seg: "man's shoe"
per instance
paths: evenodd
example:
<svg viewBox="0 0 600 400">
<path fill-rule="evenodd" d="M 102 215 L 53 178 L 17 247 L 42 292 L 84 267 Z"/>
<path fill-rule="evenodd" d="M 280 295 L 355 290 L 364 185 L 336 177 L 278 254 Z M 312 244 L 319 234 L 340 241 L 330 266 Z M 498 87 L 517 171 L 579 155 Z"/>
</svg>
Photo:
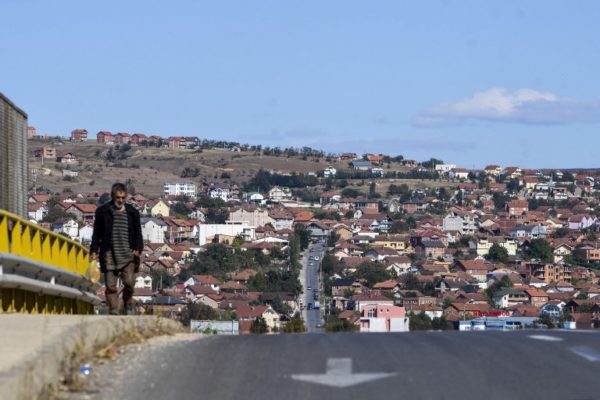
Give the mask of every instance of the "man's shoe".
<svg viewBox="0 0 600 400">
<path fill-rule="evenodd" d="M 125 311 L 125 315 L 135 315 L 135 313 L 134 308 L 132 304 L 125 304 L 124 311 Z"/>
</svg>

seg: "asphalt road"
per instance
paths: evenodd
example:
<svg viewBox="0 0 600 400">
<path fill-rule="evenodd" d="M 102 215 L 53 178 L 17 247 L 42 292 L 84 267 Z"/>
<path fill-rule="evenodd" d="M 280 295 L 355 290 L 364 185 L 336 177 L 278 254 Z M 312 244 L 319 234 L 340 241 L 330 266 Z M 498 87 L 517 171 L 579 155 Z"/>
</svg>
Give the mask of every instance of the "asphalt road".
<svg viewBox="0 0 600 400">
<path fill-rule="evenodd" d="M 522 331 L 518 332 L 425 332 L 398 334 L 331 334 L 225 337 L 212 337 L 136 353 L 123 364 L 123 370 L 113 367 L 107 369 L 111 375 L 110 383 L 90 399 L 112 399 L 116 398 L 148 400 L 157 399 L 325 399 L 329 400 L 370 399 L 545 399 L 600 399 L 600 332 L 587 333 L 547 331 Z"/>
<path fill-rule="evenodd" d="M 311 243 L 306 251 L 302 260 L 303 270 L 301 277 L 304 290 L 302 297 L 303 303 L 306 307 L 310 303 L 314 304 L 314 289 L 319 290 L 320 286 L 319 273 L 319 267 L 324 254 L 324 245 L 320 243 L 315 244 Z M 323 324 L 320 310 L 310 309 L 306 308 L 302 313 L 307 329 L 308 333 L 319 333 L 324 331 L 323 327 L 317 328 L 317 324 Z M 320 260 L 310 260 L 316 256 Z M 319 302 L 321 293 L 317 292 L 319 295 Z"/>
</svg>

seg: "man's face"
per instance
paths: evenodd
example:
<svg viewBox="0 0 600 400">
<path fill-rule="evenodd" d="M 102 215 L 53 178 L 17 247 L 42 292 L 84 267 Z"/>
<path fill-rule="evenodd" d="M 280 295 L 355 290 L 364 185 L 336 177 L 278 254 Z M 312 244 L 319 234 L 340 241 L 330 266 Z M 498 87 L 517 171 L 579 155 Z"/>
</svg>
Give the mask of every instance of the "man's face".
<svg viewBox="0 0 600 400">
<path fill-rule="evenodd" d="M 121 208 L 124 206 L 126 199 L 126 192 L 117 191 L 114 195 L 113 198 L 114 203 L 116 207 L 120 209 Z"/>
</svg>

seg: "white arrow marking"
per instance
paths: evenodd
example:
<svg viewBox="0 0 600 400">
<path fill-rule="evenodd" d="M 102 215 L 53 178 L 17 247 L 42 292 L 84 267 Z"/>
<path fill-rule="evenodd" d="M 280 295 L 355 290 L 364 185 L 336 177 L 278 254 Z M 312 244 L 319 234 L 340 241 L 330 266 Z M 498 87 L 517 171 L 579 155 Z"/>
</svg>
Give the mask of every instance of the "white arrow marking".
<svg viewBox="0 0 600 400">
<path fill-rule="evenodd" d="M 290 377 L 295 380 L 334 387 L 343 388 L 357 385 L 376 380 L 382 379 L 396 375 L 396 373 L 352 373 L 352 359 L 348 358 L 327 358 L 327 369 L 325 374 L 295 374 Z"/>
<path fill-rule="evenodd" d="M 580 356 L 591 362 L 600 362 L 600 352 L 596 351 L 593 349 L 589 347 L 585 346 L 578 346 L 580 347 L 575 347 L 571 348 L 571 351 Z"/>
<path fill-rule="evenodd" d="M 549 341 L 555 341 L 555 342 L 559 341 L 563 341 L 563 339 L 558 337 L 551 336 L 545 335 L 529 335 L 530 338 L 538 340 Z"/>
</svg>

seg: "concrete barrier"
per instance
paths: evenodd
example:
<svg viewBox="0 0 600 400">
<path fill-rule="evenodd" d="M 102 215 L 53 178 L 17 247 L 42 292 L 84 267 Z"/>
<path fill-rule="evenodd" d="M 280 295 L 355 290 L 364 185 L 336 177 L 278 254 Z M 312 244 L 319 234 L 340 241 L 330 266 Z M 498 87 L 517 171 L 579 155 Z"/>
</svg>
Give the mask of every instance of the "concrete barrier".
<svg viewBox="0 0 600 400">
<path fill-rule="evenodd" d="M 89 357 L 98 349 L 108 345 L 123 335 L 133 335 L 146 337 L 183 332 L 183 327 L 178 322 L 168 319 L 151 316 L 126 316 L 52 315 L 0 314 L 0 397 L 4 400 L 14 400 L 35 399 L 44 393 L 51 393 L 63 377 L 72 372 L 85 357 Z"/>
</svg>

